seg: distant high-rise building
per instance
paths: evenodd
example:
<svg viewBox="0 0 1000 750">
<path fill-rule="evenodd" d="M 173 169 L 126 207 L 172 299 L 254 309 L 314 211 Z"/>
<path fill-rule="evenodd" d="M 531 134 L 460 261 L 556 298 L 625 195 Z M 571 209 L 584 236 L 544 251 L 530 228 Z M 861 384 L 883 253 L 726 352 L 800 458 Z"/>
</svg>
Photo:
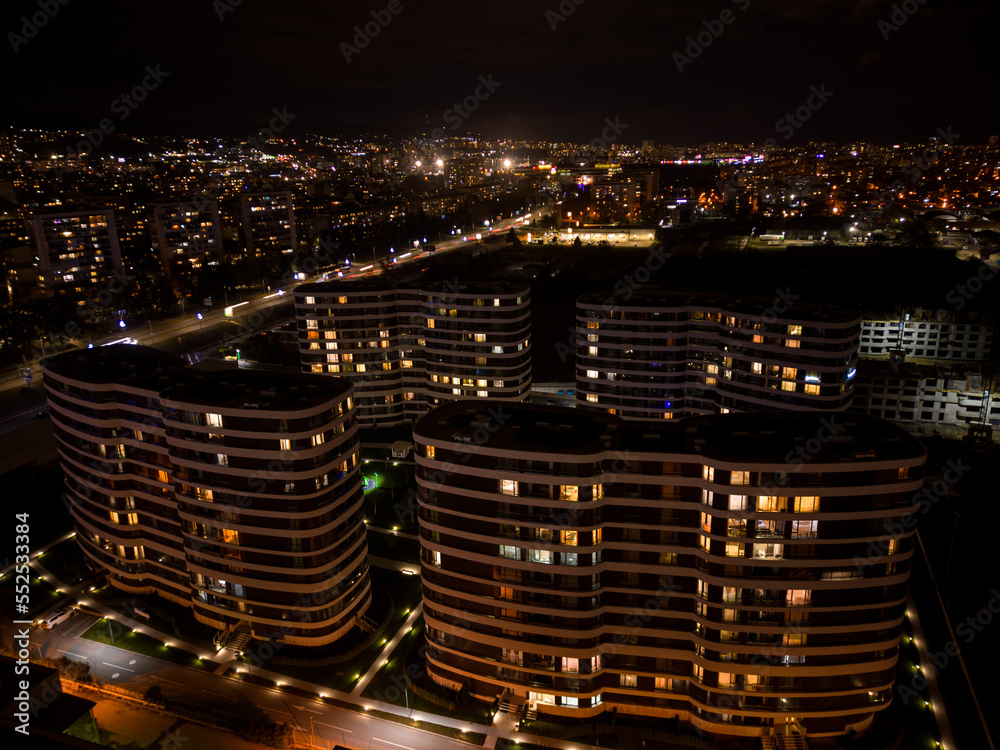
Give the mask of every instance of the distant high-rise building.
<svg viewBox="0 0 1000 750">
<path fill-rule="evenodd" d="M 385 426 L 408 423 L 438 404 L 462 398 L 487 398 L 518 402 L 529 398 L 531 384 L 530 287 L 504 282 L 434 287 L 400 285 L 394 288 L 378 282 L 362 281 L 354 282 L 322 282 L 300 286 L 294 291 L 301 360 L 305 372 L 334 374 L 354 381 L 359 419 L 364 426 Z"/>
<path fill-rule="evenodd" d="M 577 302 L 576 346 L 577 406 L 634 419 L 667 419 L 690 415 L 765 410 L 846 410 L 851 404 L 861 328 L 861 314 L 806 304 L 790 299 L 723 301 L 709 296 L 635 292 L 627 299 L 597 294 L 584 295 Z"/>
<path fill-rule="evenodd" d="M 30 221 L 38 257 L 39 282 L 46 297 L 66 297 L 82 305 L 88 296 L 98 294 L 103 287 L 115 282 L 123 283 L 125 278 L 114 214 L 112 210 L 37 214 Z"/>
<path fill-rule="evenodd" d="M 872 417 L 811 413 L 715 415 L 652 425 L 569 409 L 488 402 L 455 402 L 434 410 L 415 425 L 427 670 L 433 681 L 483 700 L 531 701 L 537 711 L 585 720 L 607 711 L 682 720 L 715 734 L 754 737 L 793 726 L 805 735 L 832 736 L 866 728 L 891 703 L 913 546 L 913 518 L 920 506 L 925 449 L 902 429 Z"/>
<path fill-rule="evenodd" d="M 163 271 L 174 278 L 190 274 L 209 264 L 222 264 L 224 257 L 218 200 L 193 199 L 191 203 L 176 203 L 154 204 L 152 208 L 152 225 L 150 234 L 154 249 L 158 252 Z"/>
<path fill-rule="evenodd" d="M 266 191 L 268 192 L 245 193 L 240 196 L 242 212 L 244 239 L 248 253 L 252 256 L 262 258 L 295 253 L 298 249 L 292 195 L 291 191 Z"/>
<path fill-rule="evenodd" d="M 197 620 L 220 629 L 222 638 L 269 638 L 278 634 L 287 644 L 317 646 L 335 641 L 359 622 L 371 601 L 356 419 L 350 382 L 343 379 L 244 371 L 199 372 L 171 356 L 145 347 L 119 345 L 64 353 L 43 361 L 44 381 L 65 478 L 69 508 L 81 550 L 90 563 L 105 573 L 113 587 L 133 593 L 154 593 L 192 609 Z"/>
</svg>

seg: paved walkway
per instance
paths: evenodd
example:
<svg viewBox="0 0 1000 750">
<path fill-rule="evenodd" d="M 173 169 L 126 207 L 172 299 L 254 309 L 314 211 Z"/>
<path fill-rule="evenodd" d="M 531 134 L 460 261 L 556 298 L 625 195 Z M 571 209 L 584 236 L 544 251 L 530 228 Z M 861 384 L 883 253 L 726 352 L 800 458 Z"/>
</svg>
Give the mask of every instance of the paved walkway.
<svg viewBox="0 0 1000 750">
<path fill-rule="evenodd" d="M 198 646 L 183 641 L 150 627 L 87 597 L 82 583 L 71 587 L 59 581 L 34 558 L 31 564 L 54 583 L 84 602 L 87 610 L 114 617 L 122 624 L 190 651 L 217 665 L 215 675 L 222 675 L 231 666 L 284 685 L 354 705 L 360 714 L 373 709 L 401 717 L 466 731 L 487 734 L 486 748 L 494 748 L 499 737 L 516 738 L 522 742 L 565 750 L 601 750 L 578 742 L 557 740 L 525 733 L 514 733 L 513 726 L 515 721 L 503 713 L 489 726 L 475 724 L 467 721 L 417 710 L 408 711 L 406 707 L 381 701 L 361 698 L 360 694 L 399 641 L 420 615 L 421 605 L 414 609 L 371 667 L 349 694 L 259 667 L 252 667 L 229 660 L 229 652 L 224 651 L 209 658 Z M 207 729 L 193 724 L 185 724 L 190 730 L 192 739 L 198 737 L 198 744 L 168 745 L 172 738 L 162 728 L 148 741 L 158 743 L 138 746 L 169 750 L 175 747 L 231 747 L 237 750 L 255 750 L 259 745 L 247 743 L 222 730 Z M 168 718 L 153 712 L 159 723 L 146 725 L 137 711 L 128 720 L 142 728 L 139 736 L 144 738 L 153 733 Z M 427 738 L 420 748 L 433 747 L 435 739 L 441 740 L 440 735 L 413 727 L 410 731 L 419 732 Z M 108 698 L 114 707 L 113 712 L 121 713 L 124 703 Z M 206 735 L 202 738 L 202 731 L 216 732 L 224 740 Z M 239 674 L 224 679 L 241 684 Z M 387 721 L 374 717 L 369 717 L 374 723 Z M 198 675 L 205 676 L 206 672 L 198 671 Z M 55 544 L 72 535 L 66 535 Z M 282 692 L 280 688 L 272 688 L 277 692 Z"/>
<path fill-rule="evenodd" d="M 87 584 L 83 583 L 71 586 L 60 581 L 36 558 L 30 563 L 36 572 L 52 584 L 64 590 L 71 598 L 74 603 L 82 603 L 81 611 L 90 612 L 102 617 L 109 617 L 126 627 L 166 642 L 202 658 L 203 661 L 218 663 L 218 655 L 206 651 L 203 647 L 180 640 L 174 634 L 168 634 L 151 627 L 143 621 L 137 621 L 126 614 L 101 603 L 92 597 L 88 597 Z M 223 656 L 229 652 L 220 652 Z"/>
<path fill-rule="evenodd" d="M 359 680 L 351 692 L 351 696 L 360 697 L 366 687 L 389 658 L 395 648 L 412 628 L 416 622 L 422 611 L 422 602 L 411 612 L 392 638 L 387 643 L 366 673 Z"/>
<path fill-rule="evenodd" d="M 938 684 L 936 668 L 929 658 L 930 645 L 922 629 L 916 604 L 911 594 L 908 591 L 906 604 L 910 623 L 920 656 L 920 669 L 927 682 L 927 689 L 930 696 L 933 713 L 941 736 L 941 744 L 942 750 L 957 750 L 947 714 L 945 703 Z"/>
</svg>

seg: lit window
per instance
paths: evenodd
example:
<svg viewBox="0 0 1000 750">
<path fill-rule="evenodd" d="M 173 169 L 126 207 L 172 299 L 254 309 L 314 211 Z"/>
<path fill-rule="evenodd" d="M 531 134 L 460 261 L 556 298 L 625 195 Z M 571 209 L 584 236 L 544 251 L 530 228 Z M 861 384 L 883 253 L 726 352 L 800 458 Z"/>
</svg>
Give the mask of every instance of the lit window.
<svg viewBox="0 0 1000 750">
<path fill-rule="evenodd" d="M 589 393 L 586 397 L 587 402 L 594 403 L 598 403 L 598 398 L 597 394 Z"/>
<path fill-rule="evenodd" d="M 279 449 L 283 451 L 287 451 L 291 450 L 291 443 L 290 439 L 279 439 Z"/>
<path fill-rule="evenodd" d="M 818 521 L 814 520 L 808 521 L 793 520 L 792 523 L 792 538 L 815 538 L 817 534 Z"/>
<path fill-rule="evenodd" d="M 562 666 L 561 671 L 564 672 L 579 673 L 579 658 L 562 657 Z"/>
<path fill-rule="evenodd" d="M 755 374 L 762 374 L 762 363 L 758 362 L 752 362 L 752 372 Z"/>
<path fill-rule="evenodd" d="M 807 606 L 811 601 L 811 590 L 790 590 L 787 591 L 786 600 L 788 606 Z"/>
<path fill-rule="evenodd" d="M 730 542 L 726 544 L 726 557 L 743 557 L 745 546 L 743 543 L 736 543 Z"/>
<path fill-rule="evenodd" d="M 566 545 L 571 545 L 576 546 L 578 543 L 578 531 L 572 530 L 564 530 L 560 532 L 560 543 Z"/>
<path fill-rule="evenodd" d="M 500 479 L 500 493 L 503 494 L 513 496 L 517 496 L 518 492 L 518 483 L 516 480 L 506 479 Z"/>
<path fill-rule="evenodd" d="M 655 677 L 654 680 L 654 689 L 657 691 L 668 691 L 668 678 L 664 677 Z"/>
<path fill-rule="evenodd" d="M 439 567 L 441 566 L 441 553 L 438 551 L 431 551 L 431 561 L 432 565 Z"/>
<path fill-rule="evenodd" d="M 519 560 L 520 558 L 520 547 L 505 545 L 500 545 L 500 556 L 504 558 Z"/>
<path fill-rule="evenodd" d="M 799 513 L 810 513 L 819 511 L 819 498 L 815 496 L 794 497 L 794 512 Z"/>
<path fill-rule="evenodd" d="M 567 485 L 560 488 L 560 500 L 578 501 L 579 497 L 579 487 L 575 485 Z"/>
<path fill-rule="evenodd" d="M 206 425 L 214 427 L 223 427 L 222 417 L 220 414 L 208 413 L 206 415 Z"/>
<path fill-rule="evenodd" d="M 820 395 L 820 386 L 815 384 L 806 384 L 804 387 L 804 393 L 811 395 Z"/>
<path fill-rule="evenodd" d="M 427 445 L 425 448 L 425 454 L 426 458 L 434 460 L 435 456 L 435 446 Z"/>
<path fill-rule="evenodd" d="M 731 478 L 730 485 L 750 485 L 750 472 L 744 471 L 733 471 L 731 474 Z"/>
<path fill-rule="evenodd" d="M 552 552 L 548 550 L 531 549 L 529 552 L 529 561 L 536 563 L 551 564 L 553 561 L 552 556 Z"/>
<path fill-rule="evenodd" d="M 312 436 L 311 442 L 313 447 L 319 446 L 325 442 L 325 437 L 323 433 L 319 433 Z"/>
<path fill-rule="evenodd" d="M 595 370 L 587 370 L 586 375 L 588 378 L 595 379 L 599 378 L 599 372 Z"/>
<path fill-rule="evenodd" d="M 803 330 L 801 325 L 788 325 L 788 335 L 802 335 L 802 330 Z"/>
<path fill-rule="evenodd" d="M 745 511 L 747 508 L 747 495 L 731 495 L 729 498 L 728 510 L 733 511 Z"/>
<path fill-rule="evenodd" d="M 710 482 L 714 482 L 714 467 L 704 466 L 703 469 L 702 475 L 704 479 Z"/>
<path fill-rule="evenodd" d="M 221 541 L 228 544 L 237 545 L 239 544 L 239 532 L 235 530 L 225 529 L 224 528 L 219 530 L 219 537 Z"/>
<path fill-rule="evenodd" d="M 637 687 L 637 675 L 633 674 L 624 674 L 624 673 L 620 675 L 620 685 L 623 687 L 633 688 Z"/>
</svg>

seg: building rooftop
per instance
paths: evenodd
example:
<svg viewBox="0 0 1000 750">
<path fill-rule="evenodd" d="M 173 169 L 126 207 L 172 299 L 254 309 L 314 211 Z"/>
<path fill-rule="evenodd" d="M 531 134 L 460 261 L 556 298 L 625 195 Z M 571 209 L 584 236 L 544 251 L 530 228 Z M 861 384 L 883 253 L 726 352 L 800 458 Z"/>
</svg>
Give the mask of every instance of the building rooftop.
<svg viewBox="0 0 1000 750">
<path fill-rule="evenodd" d="M 225 408 L 246 408 L 267 411 L 289 411 L 310 409 L 332 400 L 343 399 L 352 392 L 353 386 L 350 381 L 344 378 L 303 374 L 264 371 L 232 370 L 203 374 L 191 369 L 186 380 L 165 391 L 162 395 L 164 400 Z"/>
<path fill-rule="evenodd" d="M 183 367 L 185 363 L 181 358 L 150 347 L 124 344 L 117 344 L 89 349 L 79 349 L 54 355 L 43 360 L 43 367 L 65 377 L 94 384 L 126 384 L 156 389 L 157 379 Z M 169 379 L 160 383 L 169 384 Z"/>
<path fill-rule="evenodd" d="M 526 453 L 584 455 L 604 452 L 680 454 L 699 455 L 719 461 L 763 461 L 802 466 L 800 447 L 817 465 L 850 461 L 919 460 L 925 453 L 923 445 L 896 424 L 866 415 L 818 412 L 768 412 L 699 416 L 665 422 L 641 422 L 564 407 L 527 405 L 493 401 L 456 401 L 433 410 L 414 426 L 414 437 L 488 446 L 490 450 L 507 450 Z"/>
<path fill-rule="evenodd" d="M 852 324 L 861 324 L 862 316 L 860 312 L 823 304 L 806 304 L 791 297 L 789 301 L 777 296 L 749 296 L 737 298 L 729 298 L 713 293 L 696 293 L 649 289 L 640 289 L 626 299 L 611 292 L 585 294 L 578 299 L 578 304 L 583 305 L 609 306 L 615 308 L 689 308 L 697 310 L 715 309 L 757 316 L 761 316 L 769 310 L 774 312 L 775 319 Z"/>
<path fill-rule="evenodd" d="M 44 368 L 70 379 L 92 384 L 112 384 L 125 385 L 157 392 L 166 400 L 233 408 L 285 411 L 312 408 L 328 401 L 346 397 L 353 387 L 349 380 L 333 377 L 262 370 L 227 369 L 214 371 L 188 365 L 183 359 L 149 347 L 119 344 L 110 346 L 76 350 L 49 357 L 42 362 Z"/>
<path fill-rule="evenodd" d="M 333 279 L 326 281 L 314 282 L 301 285 L 294 290 L 296 295 L 308 294 L 363 293 L 374 293 L 381 292 L 389 294 L 399 291 L 414 291 L 448 296 L 481 294 L 530 295 L 530 287 L 526 284 L 508 281 L 451 283 L 447 282 L 424 282 L 420 283 L 410 282 L 390 283 L 376 279 L 364 279 L 350 280 Z"/>
</svg>

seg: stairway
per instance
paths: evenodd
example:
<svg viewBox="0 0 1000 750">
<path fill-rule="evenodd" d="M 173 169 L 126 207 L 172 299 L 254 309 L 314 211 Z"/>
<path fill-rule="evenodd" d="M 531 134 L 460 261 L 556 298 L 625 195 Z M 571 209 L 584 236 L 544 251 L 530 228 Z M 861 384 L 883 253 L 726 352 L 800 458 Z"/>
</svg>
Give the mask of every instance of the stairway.
<svg viewBox="0 0 1000 750">
<path fill-rule="evenodd" d="M 356 624 L 363 630 L 367 632 L 374 632 L 378 627 L 378 623 L 363 614 L 356 618 Z"/>
<path fill-rule="evenodd" d="M 786 733 L 782 733 L 774 735 L 775 745 L 775 750 L 808 750 L 808 745 L 805 737 L 798 731 L 793 729 Z"/>
<path fill-rule="evenodd" d="M 250 625 L 245 620 L 236 625 L 228 625 L 225 629 L 218 631 L 213 640 L 218 650 L 228 650 L 235 653 L 241 651 L 251 639 Z"/>
<path fill-rule="evenodd" d="M 529 703 L 525 715 L 525 721 L 530 722 L 536 720 L 538 716 L 538 712 L 536 707 L 534 703 Z"/>
<path fill-rule="evenodd" d="M 519 714 L 523 708 L 525 699 L 510 692 L 505 690 L 501 697 L 499 711 L 504 713 Z"/>
</svg>

